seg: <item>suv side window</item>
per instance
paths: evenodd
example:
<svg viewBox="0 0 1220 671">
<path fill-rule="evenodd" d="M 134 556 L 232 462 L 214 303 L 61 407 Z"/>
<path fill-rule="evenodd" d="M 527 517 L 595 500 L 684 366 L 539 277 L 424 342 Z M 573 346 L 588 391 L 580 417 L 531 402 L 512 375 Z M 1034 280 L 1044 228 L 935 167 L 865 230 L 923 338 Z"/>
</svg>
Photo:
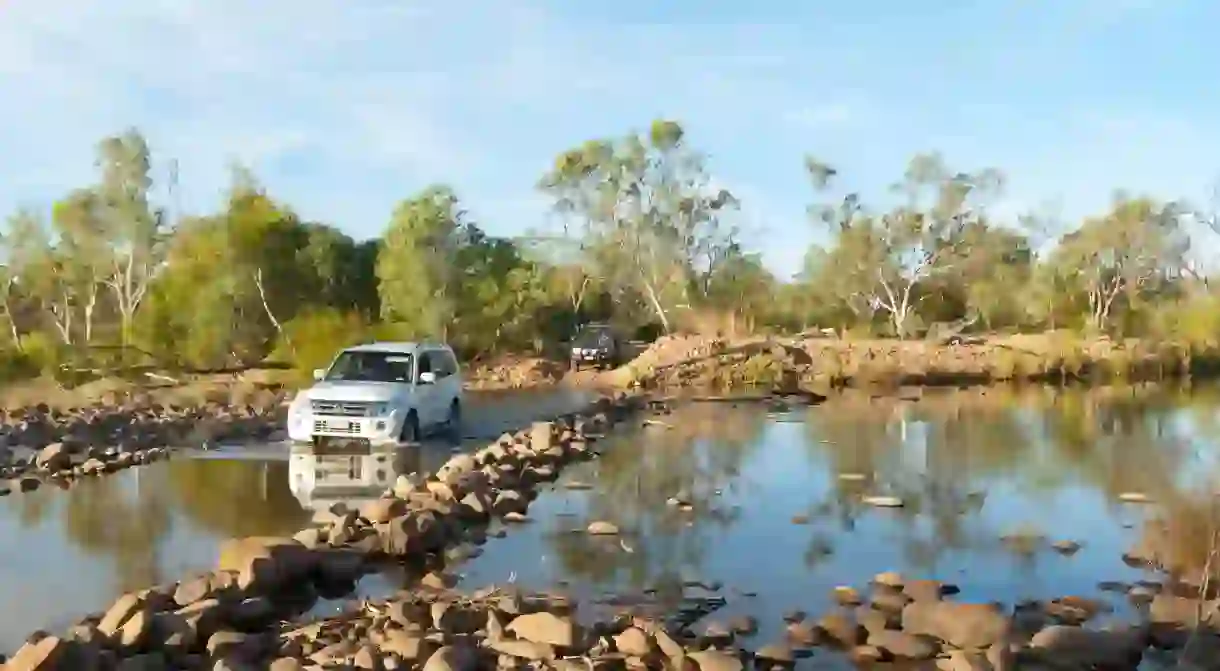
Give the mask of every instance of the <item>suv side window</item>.
<svg viewBox="0 0 1220 671">
<path fill-rule="evenodd" d="M 451 353 L 443 350 L 438 350 L 431 353 L 434 363 L 436 375 L 438 379 L 450 376 L 457 373 L 456 364 Z"/>
<path fill-rule="evenodd" d="M 430 352 L 421 352 L 419 355 L 419 360 L 416 380 L 418 381 L 420 375 L 427 372 L 434 372 L 433 367 L 432 356 Z"/>
</svg>

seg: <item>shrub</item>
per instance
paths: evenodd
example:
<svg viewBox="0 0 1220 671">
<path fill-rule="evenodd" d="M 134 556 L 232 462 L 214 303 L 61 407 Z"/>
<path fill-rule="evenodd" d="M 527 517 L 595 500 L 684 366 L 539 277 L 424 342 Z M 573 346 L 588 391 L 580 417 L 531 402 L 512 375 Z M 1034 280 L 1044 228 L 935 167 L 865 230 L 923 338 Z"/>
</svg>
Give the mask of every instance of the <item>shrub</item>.
<svg viewBox="0 0 1220 671">
<path fill-rule="evenodd" d="M 374 339 L 377 329 L 358 314 L 327 308 L 305 312 L 284 324 L 284 334 L 288 342 L 281 338 L 271 355 L 272 359 L 290 362 L 300 382 L 307 382 L 312 379 L 312 370 L 328 366 L 338 351 L 344 348 Z"/>
<path fill-rule="evenodd" d="M 38 366 L 24 353 L 11 346 L 0 349 L 0 382 L 10 383 L 35 377 L 39 374 Z"/>
</svg>

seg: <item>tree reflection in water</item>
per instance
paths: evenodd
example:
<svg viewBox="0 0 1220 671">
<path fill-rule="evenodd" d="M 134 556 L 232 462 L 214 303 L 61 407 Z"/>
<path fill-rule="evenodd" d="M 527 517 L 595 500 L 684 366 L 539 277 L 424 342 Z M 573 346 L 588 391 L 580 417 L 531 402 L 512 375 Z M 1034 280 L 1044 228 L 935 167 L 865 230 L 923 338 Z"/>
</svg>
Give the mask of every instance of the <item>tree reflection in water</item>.
<svg viewBox="0 0 1220 671">
<path fill-rule="evenodd" d="M 115 591 L 127 591 L 161 583 L 160 550 L 162 540 L 170 530 L 170 499 L 166 469 L 159 465 L 104 477 L 83 480 L 62 494 L 67 497 L 63 508 L 65 532 L 70 541 L 91 556 L 107 558 L 115 570 Z"/>
<path fill-rule="evenodd" d="M 1142 491 L 1157 497 L 1171 496 L 1192 453 L 1192 425 L 1182 411 L 1183 395 L 1173 390 L 1143 386 L 1075 390 L 1028 389 L 1020 392 L 993 389 L 955 392 L 928 392 L 918 401 L 866 397 L 837 399 L 809 413 L 805 424 L 813 467 L 829 470 L 832 479 L 826 492 L 809 506 L 813 523 L 834 519 L 843 530 L 850 531 L 861 513 L 863 493 L 888 493 L 903 498 L 905 507 L 888 512 L 903 520 L 900 542 L 908 564 L 933 574 L 945 553 L 968 549 L 974 552 L 1005 551 L 994 530 L 983 527 L 980 514 L 988 491 L 1004 482 L 1015 483 L 1022 490 L 1056 489 L 1071 483 L 1102 490 L 1112 501 L 1123 491 Z M 841 479 L 841 473 L 866 476 L 865 482 Z M 815 528 L 814 544 L 824 543 Z M 1022 562 L 1032 571 L 1033 562 Z"/>
<path fill-rule="evenodd" d="M 262 462 L 242 460 L 181 460 L 169 462 L 169 477 L 173 484 L 174 498 L 183 515 L 198 527 L 225 538 L 247 536 L 289 534 L 309 523 L 310 512 L 303 509 L 288 485 L 288 462 Z"/>
<path fill-rule="evenodd" d="M 302 527 L 309 519 L 286 487 L 286 463 L 181 459 L 81 481 L 65 492 L 47 490 L 46 495 L 67 497 L 62 508 L 66 538 L 90 556 L 107 559 L 115 568 L 115 590 L 124 591 L 161 583 L 161 549 L 171 530 L 175 511 L 194 526 L 220 538 L 282 533 Z"/>
<path fill-rule="evenodd" d="M 695 404 L 678 407 L 672 415 L 664 418 L 665 426 L 653 426 L 608 440 L 602 457 L 591 465 L 595 488 L 589 492 L 587 511 L 588 519 L 608 519 L 631 531 L 632 552 L 624 552 L 618 541 L 562 532 L 549 534 L 565 575 L 573 579 L 604 584 L 616 580 L 633 589 L 651 588 L 673 596 L 681 593 L 684 570 L 699 565 L 713 540 L 705 525 L 724 530 L 737 522 L 739 511 L 723 507 L 718 492 L 737 492 L 750 485 L 735 478 L 757 446 L 767 418 L 755 409 L 735 409 L 719 404 Z M 672 497 L 679 497 L 693 505 L 685 513 L 666 503 Z"/>
</svg>

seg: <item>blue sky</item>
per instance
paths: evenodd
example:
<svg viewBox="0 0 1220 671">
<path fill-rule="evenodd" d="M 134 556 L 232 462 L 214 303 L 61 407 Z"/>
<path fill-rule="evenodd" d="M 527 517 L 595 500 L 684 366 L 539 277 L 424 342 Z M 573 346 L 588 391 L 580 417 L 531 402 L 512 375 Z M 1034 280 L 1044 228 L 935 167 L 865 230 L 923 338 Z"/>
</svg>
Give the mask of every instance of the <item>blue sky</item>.
<svg viewBox="0 0 1220 671">
<path fill-rule="evenodd" d="M 1192 0 L 1058 0 L 790 2 L 466 0 L 53 0 L 0 0 L 0 209 L 42 204 L 91 178 L 92 145 L 102 136 L 134 124 L 146 131 L 160 157 L 179 161 L 184 208 L 200 212 L 216 205 L 232 159 L 250 164 L 271 190 L 309 218 L 334 223 L 358 238 L 379 234 L 395 202 L 433 181 L 453 184 L 484 228 L 501 235 L 556 225 L 533 184 L 558 152 L 585 139 L 624 133 L 662 115 L 685 122 L 693 142 L 710 154 L 713 174 L 745 200 L 740 222 L 750 243 L 781 273 L 795 271 L 814 234 L 803 213 L 812 196 L 800 166 L 807 151 L 837 166 L 849 187 L 880 194 L 915 151 L 940 149 L 955 168 L 1000 167 L 1011 181 L 1000 211 L 1009 214 L 1052 205 L 1069 218 L 1102 208 L 1119 185 L 1164 197 L 1202 197 L 1220 173 L 1220 90 L 1213 70 L 1220 61 L 1220 3 Z"/>
</svg>

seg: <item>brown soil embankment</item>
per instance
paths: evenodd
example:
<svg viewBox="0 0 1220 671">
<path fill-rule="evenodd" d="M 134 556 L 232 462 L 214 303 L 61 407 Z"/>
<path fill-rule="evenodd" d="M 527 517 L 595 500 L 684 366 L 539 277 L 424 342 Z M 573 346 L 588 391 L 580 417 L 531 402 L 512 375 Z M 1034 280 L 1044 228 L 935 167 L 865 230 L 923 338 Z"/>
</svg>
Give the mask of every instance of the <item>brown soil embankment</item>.
<svg viewBox="0 0 1220 671">
<path fill-rule="evenodd" d="M 1035 335 L 999 336 L 939 344 L 923 341 L 875 340 L 758 338 L 735 342 L 705 337 L 671 337 L 660 339 L 630 364 L 601 376 L 599 381 L 619 387 L 729 389 L 756 386 L 784 390 L 822 390 L 844 386 L 965 385 L 1023 381 L 1056 383 L 1072 381 L 1153 380 L 1220 371 L 1220 352 L 1204 352 L 1174 343 L 1136 340 L 1085 339 L 1053 333 Z"/>
</svg>

